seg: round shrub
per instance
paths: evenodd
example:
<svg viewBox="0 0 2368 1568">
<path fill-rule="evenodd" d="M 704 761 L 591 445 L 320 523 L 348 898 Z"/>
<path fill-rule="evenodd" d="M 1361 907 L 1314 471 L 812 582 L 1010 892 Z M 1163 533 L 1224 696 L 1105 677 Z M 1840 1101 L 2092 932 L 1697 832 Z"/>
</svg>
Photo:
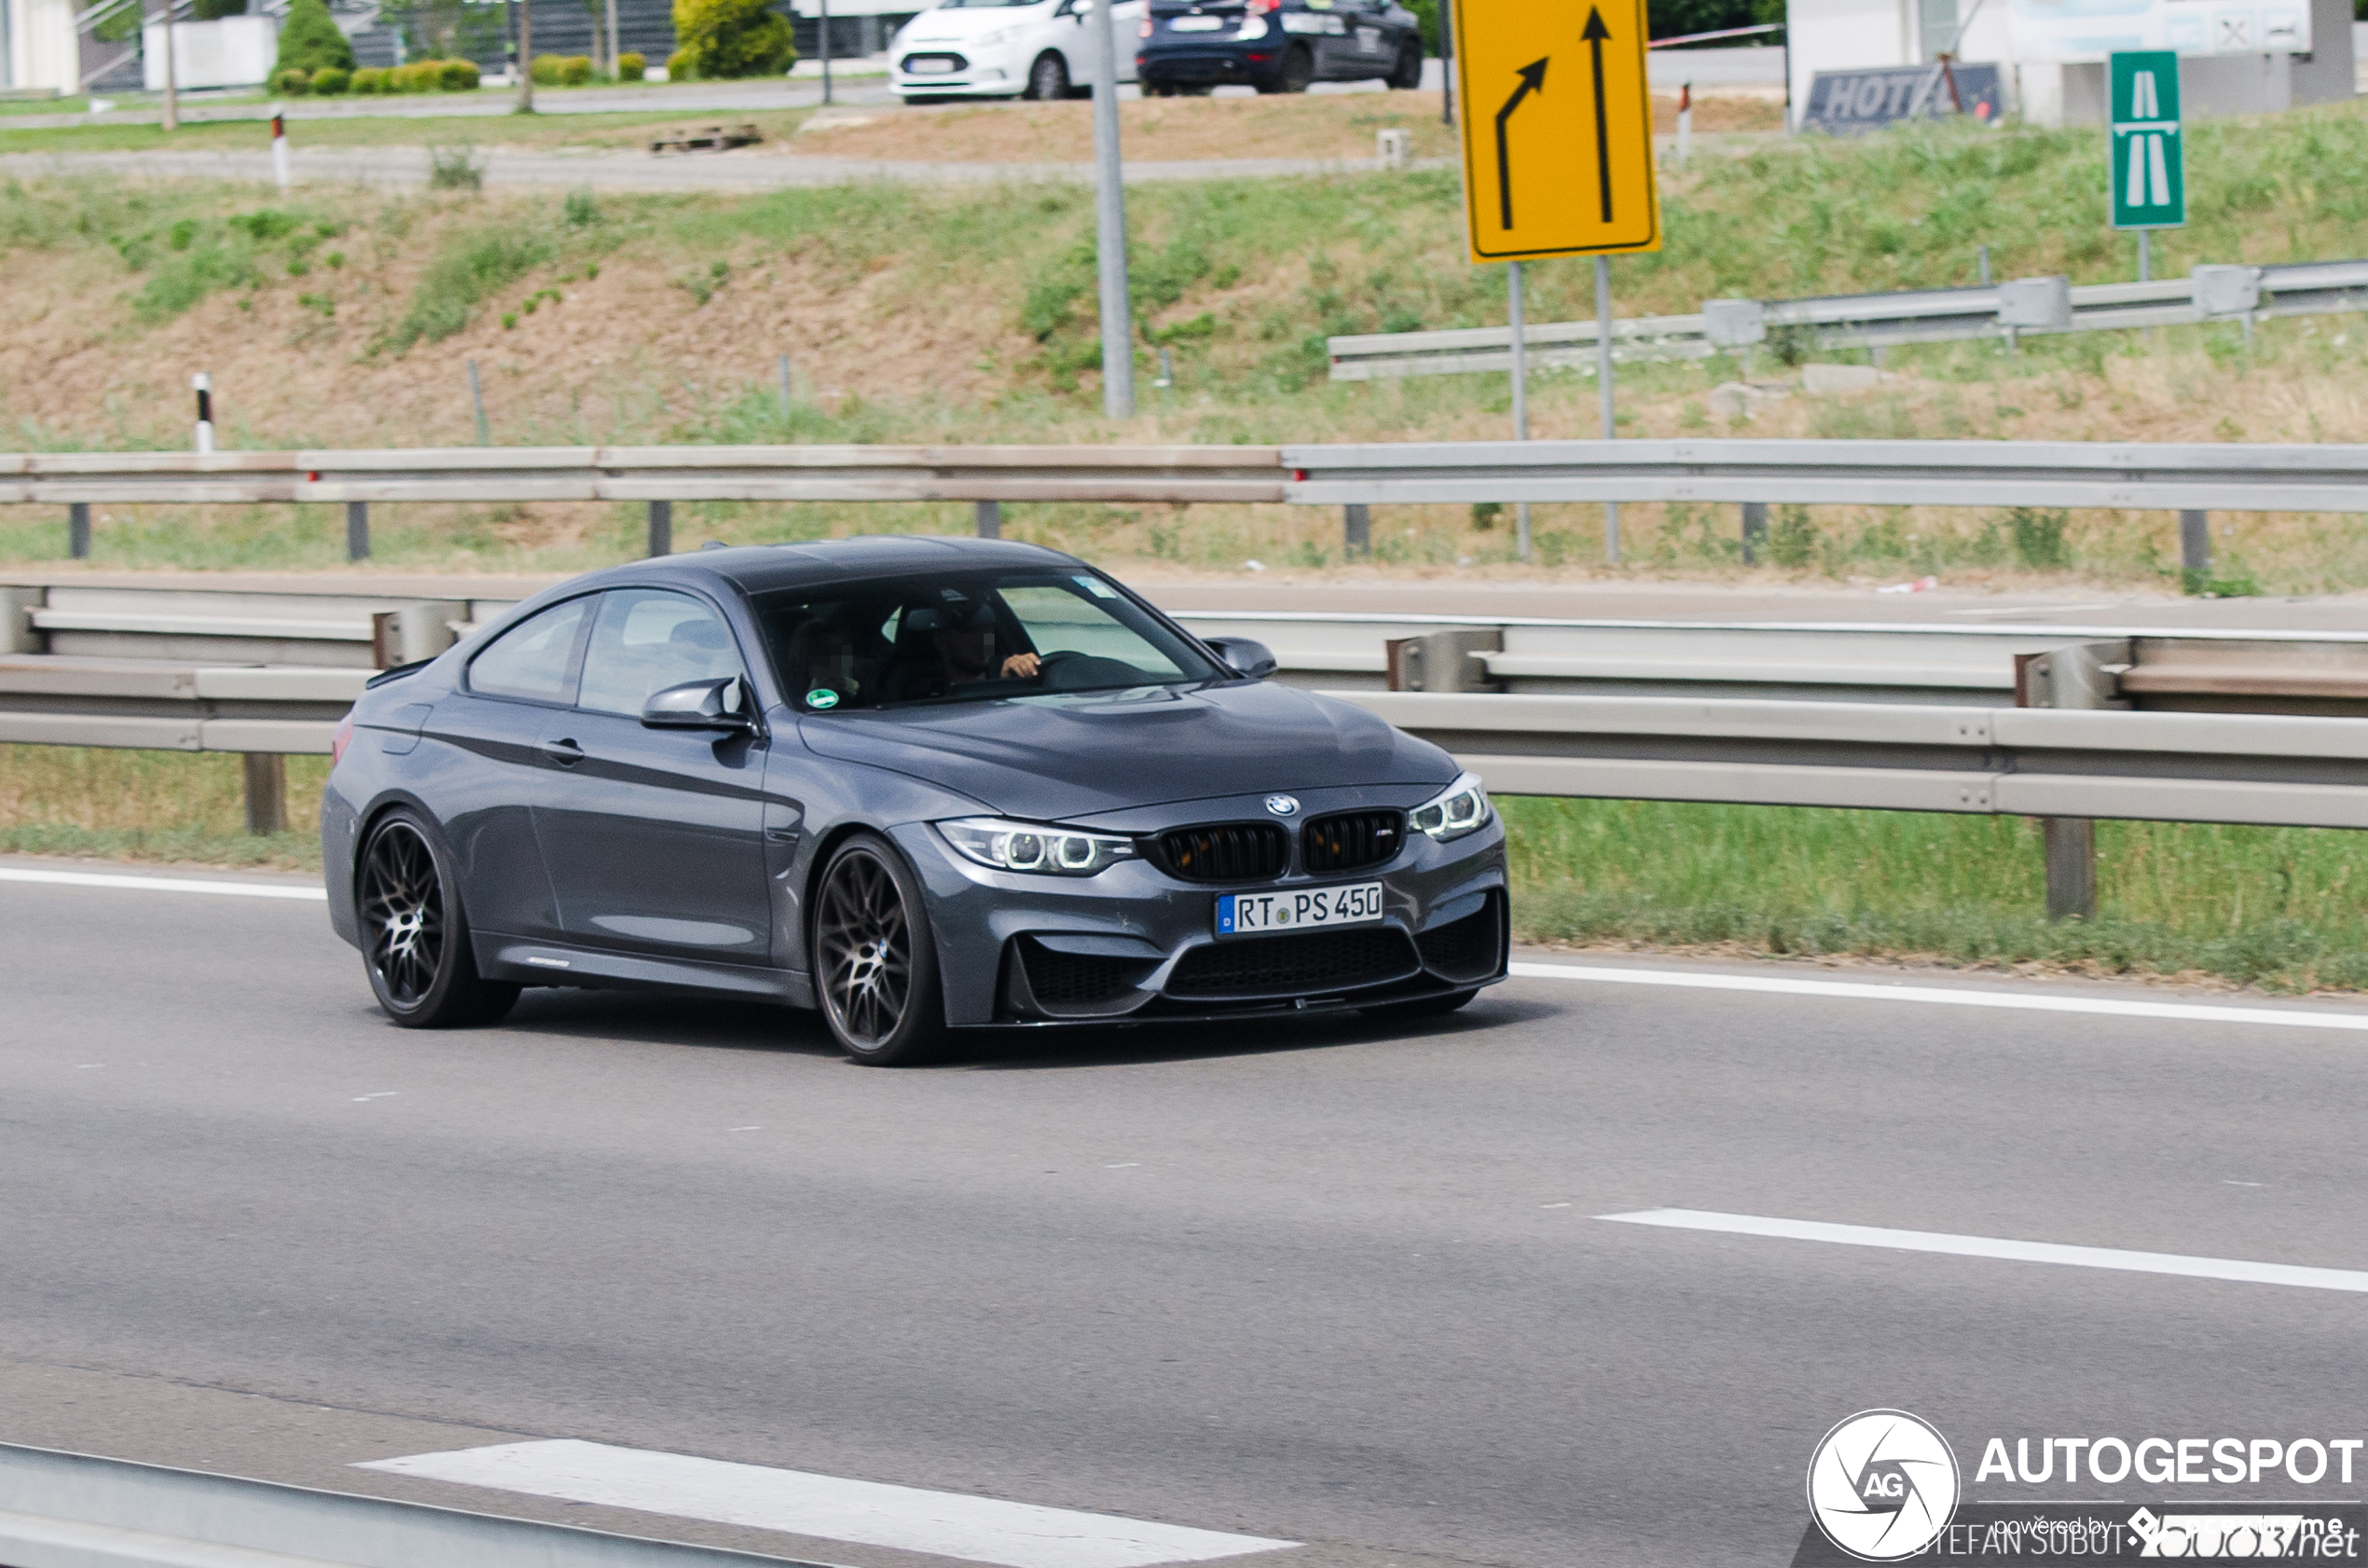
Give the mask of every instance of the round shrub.
<svg viewBox="0 0 2368 1568">
<path fill-rule="evenodd" d="M 643 81 L 647 65 L 644 57 L 640 52 L 627 51 L 618 54 L 616 61 L 616 74 L 619 81 L 630 83 Z"/>
<path fill-rule="evenodd" d="M 285 95 L 303 95 L 310 90 L 310 73 L 300 68 L 283 68 L 274 73 L 270 83 L 274 91 Z"/>
<path fill-rule="evenodd" d="M 465 60 L 448 60 L 440 63 L 440 85 L 446 91 L 476 89 L 480 84 L 481 73 L 477 63 Z"/>
<path fill-rule="evenodd" d="M 529 71 L 535 84 L 541 86 L 559 86 L 564 63 L 563 58 L 551 53 L 533 56 Z"/>
<path fill-rule="evenodd" d="M 349 91 L 351 73 L 337 66 L 324 66 L 312 74 L 309 84 L 311 93 L 323 95 L 338 95 Z"/>
<path fill-rule="evenodd" d="M 593 63 L 588 56 L 580 55 L 564 58 L 561 62 L 560 80 L 563 86 L 584 86 L 591 81 L 593 74 Z"/>
<path fill-rule="evenodd" d="M 678 82 L 695 78 L 696 74 L 691 52 L 685 49 L 678 49 L 668 56 L 666 66 L 668 80 Z"/>
<path fill-rule="evenodd" d="M 676 32 L 695 75 L 704 78 L 743 78 L 784 74 L 797 59 L 790 20 L 771 8 L 770 0 L 675 0 L 673 10 Z"/>
<path fill-rule="evenodd" d="M 380 95 L 388 90 L 388 71 L 384 68 L 361 68 L 352 72 L 348 89 L 354 94 Z"/>
<path fill-rule="evenodd" d="M 351 48 L 331 16 L 324 0 L 291 0 L 279 30 L 275 74 L 293 69 L 310 74 L 331 64 L 351 73 L 355 63 Z"/>
<path fill-rule="evenodd" d="M 404 93 L 423 93 L 436 90 L 441 79 L 441 62 L 434 61 L 420 61 L 395 67 L 391 74 L 391 84 L 394 91 Z"/>
</svg>

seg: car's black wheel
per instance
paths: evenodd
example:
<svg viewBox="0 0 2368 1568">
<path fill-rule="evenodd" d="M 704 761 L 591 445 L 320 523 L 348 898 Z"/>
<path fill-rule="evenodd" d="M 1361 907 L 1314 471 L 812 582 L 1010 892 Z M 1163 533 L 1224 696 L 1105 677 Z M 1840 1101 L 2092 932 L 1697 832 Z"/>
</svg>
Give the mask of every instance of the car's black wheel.
<svg viewBox="0 0 2368 1568">
<path fill-rule="evenodd" d="M 1314 64 L 1312 53 L 1304 44 L 1293 44 L 1286 52 L 1282 66 L 1276 76 L 1257 86 L 1257 90 L 1262 94 L 1291 93 L 1304 92 L 1314 78 Z"/>
<path fill-rule="evenodd" d="M 812 909 L 812 975 L 827 1025 L 839 1044 L 858 1062 L 878 1066 L 904 1066 L 929 1060 L 942 1051 L 947 1032 L 934 945 L 919 884 L 896 850 L 884 839 L 865 832 L 849 838 L 834 851 L 820 879 Z"/>
<path fill-rule="evenodd" d="M 1387 78 L 1387 87 L 1393 89 L 1410 90 L 1419 89 L 1422 81 L 1423 53 L 1419 42 L 1410 39 L 1401 46 L 1393 70 Z"/>
<path fill-rule="evenodd" d="M 357 910 L 367 974 L 379 1004 L 394 1022 L 407 1027 L 446 1027 L 496 1022 L 514 1006 L 521 988 L 516 984 L 484 980 L 476 969 L 466 919 L 451 868 L 422 821 L 401 808 L 381 818 L 372 830 L 362 855 L 356 883 Z"/>
<path fill-rule="evenodd" d="M 1367 1015 L 1377 1019 L 1410 1020 L 1439 1016 L 1460 1010 L 1479 995 L 1476 989 L 1411 1001 L 1386 1004 L 1362 1010 Z"/>
<path fill-rule="evenodd" d="M 1068 98 L 1071 85 L 1064 58 L 1056 52 L 1048 50 L 1038 58 L 1031 67 L 1025 97 L 1035 101 L 1058 101 Z"/>
</svg>

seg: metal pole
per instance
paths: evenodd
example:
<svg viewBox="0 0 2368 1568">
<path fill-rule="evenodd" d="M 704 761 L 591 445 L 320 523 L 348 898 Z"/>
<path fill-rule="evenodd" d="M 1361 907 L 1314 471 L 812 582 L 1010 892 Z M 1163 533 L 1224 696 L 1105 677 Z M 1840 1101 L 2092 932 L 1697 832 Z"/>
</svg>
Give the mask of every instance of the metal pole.
<svg viewBox="0 0 2368 1568">
<path fill-rule="evenodd" d="M 999 502 L 987 500 L 975 502 L 974 509 L 975 530 L 977 537 L 984 539 L 997 539 L 1000 538 L 1001 517 Z"/>
<path fill-rule="evenodd" d="M 2073 918 L 2093 919 L 2096 915 L 2094 823 L 2090 818 L 2042 818 L 2048 919 L 2055 922 Z"/>
<path fill-rule="evenodd" d="M 1768 532 L 1768 507 L 1766 502 L 1743 502 L 1742 508 L 1742 555 L 1744 565 L 1757 565 L 1760 549 L 1765 543 Z"/>
<path fill-rule="evenodd" d="M 251 752 L 243 754 L 246 827 L 251 835 L 270 835 L 285 831 L 286 762 L 282 754 Z"/>
<path fill-rule="evenodd" d="M 2150 230 L 2141 228 L 2137 231 L 2138 246 L 2138 282 L 2151 282 Z"/>
<path fill-rule="evenodd" d="M 1454 125 L 1454 81 L 1453 60 L 1454 34 L 1453 0 L 1440 0 L 1439 9 L 1440 57 L 1442 71 L 1442 123 L 1451 127 Z"/>
<path fill-rule="evenodd" d="M 671 502 L 668 500 L 653 500 L 647 503 L 647 555 L 653 558 L 672 554 Z"/>
<path fill-rule="evenodd" d="M 606 66 L 613 78 L 616 75 L 618 59 L 620 52 L 618 32 L 619 24 L 616 0 L 606 0 L 607 47 L 608 54 Z"/>
<path fill-rule="evenodd" d="M 1989 246 L 1986 243 L 1977 247 L 1978 285 L 1985 288 L 1991 286 L 1992 282 L 1990 265 Z"/>
<path fill-rule="evenodd" d="M 1508 265 L 1508 276 L 1513 430 L 1515 441 L 1528 440 L 1526 392 L 1526 350 L 1522 264 L 1517 261 Z M 1516 502 L 1516 538 L 1518 557 L 1525 562 L 1532 557 L 1533 548 L 1530 507 L 1528 502 Z"/>
<path fill-rule="evenodd" d="M 162 10 L 162 31 L 164 56 L 164 76 L 165 91 L 162 114 L 162 129 L 169 132 L 178 129 L 177 80 L 172 14 L 175 0 L 164 0 Z"/>
<path fill-rule="evenodd" d="M 1617 436 L 1612 337 L 1612 302 L 1608 257 L 1595 256 L 1595 273 L 1598 337 L 1597 362 L 1603 439 L 1611 440 Z M 1604 502 L 1606 561 L 1617 564 L 1621 557 L 1618 502 Z"/>
<path fill-rule="evenodd" d="M 821 103 L 827 106 L 833 103 L 832 50 L 828 0 L 819 0 L 819 38 L 822 82 Z"/>
<path fill-rule="evenodd" d="M 348 557 L 350 561 L 361 561 L 368 558 L 371 553 L 367 502 L 351 501 L 345 504 Z"/>
<path fill-rule="evenodd" d="M 1092 9 L 1094 65 L 1093 115 L 1096 196 L 1097 257 L 1106 417 L 1114 420 L 1131 418 L 1135 412 L 1131 312 L 1117 97 L 1118 68 L 1110 0 L 1088 0 Z"/>
<path fill-rule="evenodd" d="M 518 0 L 518 97 L 515 113 L 534 113 L 531 68 L 531 0 Z"/>
<path fill-rule="evenodd" d="M 69 506 L 68 528 L 68 540 L 70 557 L 77 559 L 86 559 L 89 557 L 91 546 L 90 517 L 89 504 L 86 502 L 71 502 Z"/>
<path fill-rule="evenodd" d="M 792 367 L 789 356 L 785 352 L 778 357 L 780 410 L 785 420 L 792 414 L 793 403 Z"/>
<path fill-rule="evenodd" d="M 1343 537 L 1344 556 L 1350 558 L 1369 557 L 1370 553 L 1370 510 L 1366 503 L 1350 503 L 1343 506 Z"/>
<path fill-rule="evenodd" d="M 2208 512 L 2200 510 L 2183 510 L 2179 513 L 2180 523 L 2182 570 L 2192 582 L 2198 582 L 2209 577 L 2211 570 L 2211 557 Z"/>
<path fill-rule="evenodd" d="M 473 358 L 466 362 L 467 376 L 472 399 L 478 446 L 490 446 L 489 425 L 481 391 L 477 364 Z"/>
</svg>

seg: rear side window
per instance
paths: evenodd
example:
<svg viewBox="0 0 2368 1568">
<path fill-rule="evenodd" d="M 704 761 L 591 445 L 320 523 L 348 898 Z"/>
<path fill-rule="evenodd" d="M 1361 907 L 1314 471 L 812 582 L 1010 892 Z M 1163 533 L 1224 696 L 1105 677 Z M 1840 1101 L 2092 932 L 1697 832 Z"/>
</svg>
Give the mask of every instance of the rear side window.
<svg viewBox="0 0 2368 1568">
<path fill-rule="evenodd" d="M 572 698 L 580 635 L 593 600 L 581 597 L 542 612 L 504 632 L 472 658 L 468 670 L 470 690 L 479 694 L 565 704 Z"/>
<path fill-rule="evenodd" d="M 604 595 L 585 658 L 578 706 L 586 709 L 639 716 L 654 693 L 685 682 L 739 675 L 742 667 L 728 627 L 713 607 L 691 596 L 664 590 L 621 588 Z"/>
</svg>

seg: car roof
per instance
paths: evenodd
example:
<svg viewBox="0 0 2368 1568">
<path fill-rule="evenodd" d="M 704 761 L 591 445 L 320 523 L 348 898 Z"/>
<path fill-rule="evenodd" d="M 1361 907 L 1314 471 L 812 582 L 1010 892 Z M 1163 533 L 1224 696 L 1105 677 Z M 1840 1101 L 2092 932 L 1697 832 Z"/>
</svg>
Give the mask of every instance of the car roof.
<svg viewBox="0 0 2368 1568">
<path fill-rule="evenodd" d="M 586 585 L 689 579 L 725 582 L 748 596 L 818 586 L 842 581 L 923 572 L 991 569 L 1074 568 L 1084 564 L 1063 553 L 1021 542 L 928 535 L 878 535 L 778 545 L 711 547 L 613 568 L 581 581 Z"/>
</svg>

